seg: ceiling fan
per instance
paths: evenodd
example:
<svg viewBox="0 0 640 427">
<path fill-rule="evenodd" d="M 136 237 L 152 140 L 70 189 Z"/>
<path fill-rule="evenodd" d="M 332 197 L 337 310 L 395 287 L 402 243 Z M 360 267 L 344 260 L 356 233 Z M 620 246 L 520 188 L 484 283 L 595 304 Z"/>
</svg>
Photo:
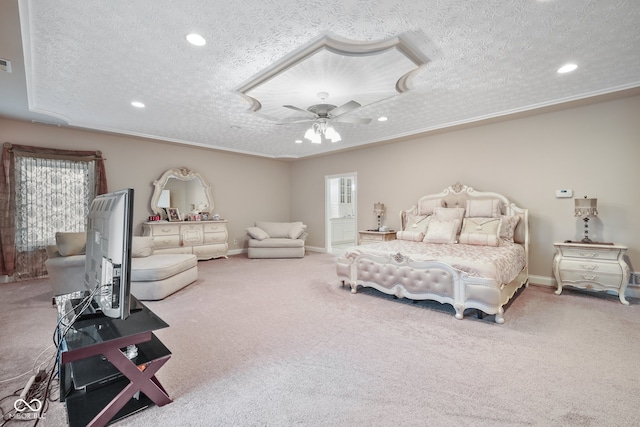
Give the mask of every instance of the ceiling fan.
<svg viewBox="0 0 640 427">
<path fill-rule="evenodd" d="M 331 120 L 342 123 L 363 124 L 370 124 L 371 118 L 349 117 L 342 116 L 362 106 L 361 104 L 352 100 L 338 107 L 334 105 L 325 103 L 324 102 L 328 95 L 326 92 L 322 92 L 317 95 L 323 103 L 310 106 L 306 110 L 292 105 L 284 105 L 283 107 L 307 114 L 306 117 L 294 117 L 284 120 L 283 124 L 297 123 L 313 121 L 325 122 Z"/>
</svg>

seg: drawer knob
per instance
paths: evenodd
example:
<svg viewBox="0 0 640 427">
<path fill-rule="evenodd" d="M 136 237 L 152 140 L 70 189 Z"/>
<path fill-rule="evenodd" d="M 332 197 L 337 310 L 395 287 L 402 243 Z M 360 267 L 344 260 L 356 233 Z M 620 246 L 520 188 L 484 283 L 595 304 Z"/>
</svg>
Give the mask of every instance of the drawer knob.
<svg viewBox="0 0 640 427">
<path fill-rule="evenodd" d="M 598 276 L 596 275 L 589 275 L 585 274 L 584 276 L 583 274 L 583 278 L 586 280 L 594 280 L 598 278 Z"/>
<path fill-rule="evenodd" d="M 586 270 L 590 270 L 593 271 L 598 269 L 598 265 L 594 264 L 581 264 L 582 268 Z"/>
<path fill-rule="evenodd" d="M 589 258 L 594 258 L 598 257 L 598 253 L 592 252 L 580 252 L 580 256 L 582 257 Z"/>
</svg>

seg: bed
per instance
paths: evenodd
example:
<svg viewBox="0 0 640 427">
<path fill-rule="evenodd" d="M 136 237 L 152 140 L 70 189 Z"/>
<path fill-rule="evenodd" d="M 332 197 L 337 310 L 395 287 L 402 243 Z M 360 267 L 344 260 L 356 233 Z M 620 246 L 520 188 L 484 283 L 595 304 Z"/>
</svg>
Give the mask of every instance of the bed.
<svg viewBox="0 0 640 427">
<path fill-rule="evenodd" d="M 422 196 L 411 208 L 400 211 L 401 230 L 397 232 L 396 240 L 351 247 L 337 261 L 337 273 L 343 284 L 350 285 L 352 293 L 357 293 L 358 287 L 370 287 L 389 295 L 416 300 L 432 300 L 452 305 L 457 319 L 463 319 L 466 310 L 476 309 L 479 316 L 495 315 L 495 323 L 504 323 L 504 308 L 520 288 L 528 285 L 529 233 L 528 210 L 520 207 L 501 194 L 477 191 L 466 185 L 456 183 L 439 193 Z"/>
</svg>

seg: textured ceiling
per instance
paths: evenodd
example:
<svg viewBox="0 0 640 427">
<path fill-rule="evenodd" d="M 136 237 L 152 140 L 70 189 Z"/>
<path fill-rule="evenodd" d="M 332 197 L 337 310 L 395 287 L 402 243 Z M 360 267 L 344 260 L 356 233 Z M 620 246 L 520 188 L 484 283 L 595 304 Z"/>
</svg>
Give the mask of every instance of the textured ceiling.
<svg viewBox="0 0 640 427">
<path fill-rule="evenodd" d="M 138 0 L 79 1 L 75 0 L 3 0 L 0 4 L 0 58 L 12 60 L 13 73 L 0 72 L 0 115 L 146 137 L 277 158 L 298 158 L 372 143 L 640 86 L 640 8 L 637 0 L 456 0 L 388 1 L 340 0 L 311 1 L 287 0 Z M 343 141 L 332 144 L 293 143 L 303 135 L 309 123 L 279 124 L 252 110 L 250 102 L 236 89 L 325 33 L 351 42 L 374 43 L 408 32 L 421 34 L 427 42 L 419 47 L 430 60 L 409 82 L 410 90 L 373 103 L 366 102 L 352 114 L 361 117 L 387 116 L 390 120 L 363 125 L 335 123 Z M 306 107 L 317 90 L 287 90 L 286 99 L 270 101 Z M 185 35 L 196 31 L 208 41 L 202 48 L 187 44 Z M 355 79 L 365 80 L 375 75 L 378 67 L 362 67 Z M 566 62 L 576 63 L 579 69 L 566 75 L 555 71 Z M 146 103 L 146 109 L 134 109 L 129 103 L 135 99 Z M 336 91 L 329 94 L 338 99 L 357 96 Z"/>
</svg>

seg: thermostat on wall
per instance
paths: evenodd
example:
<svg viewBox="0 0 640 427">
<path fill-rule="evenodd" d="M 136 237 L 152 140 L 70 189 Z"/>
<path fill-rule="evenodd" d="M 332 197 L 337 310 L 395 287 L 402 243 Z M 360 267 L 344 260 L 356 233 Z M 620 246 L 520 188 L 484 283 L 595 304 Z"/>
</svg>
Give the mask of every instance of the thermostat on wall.
<svg viewBox="0 0 640 427">
<path fill-rule="evenodd" d="M 573 195 L 573 191 L 569 189 L 559 189 L 561 190 L 556 190 L 556 197 L 559 198 L 571 198 Z"/>
</svg>

